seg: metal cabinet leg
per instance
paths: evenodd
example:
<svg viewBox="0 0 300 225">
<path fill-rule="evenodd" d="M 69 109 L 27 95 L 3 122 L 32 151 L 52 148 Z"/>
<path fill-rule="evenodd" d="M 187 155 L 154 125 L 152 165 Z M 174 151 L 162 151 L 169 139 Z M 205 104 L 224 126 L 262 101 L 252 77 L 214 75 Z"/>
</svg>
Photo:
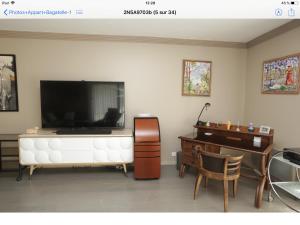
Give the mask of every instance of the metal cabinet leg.
<svg viewBox="0 0 300 225">
<path fill-rule="evenodd" d="M 22 180 L 23 175 L 23 171 L 25 167 L 22 167 L 21 163 L 20 165 L 19 163 L 19 167 L 18 171 L 19 171 L 18 175 L 16 179 L 17 182 L 18 180 L 18 182 Z"/>
<path fill-rule="evenodd" d="M 31 165 L 30 167 L 29 174 L 29 178 L 30 180 L 34 171 L 37 167 L 37 166 Z"/>
<path fill-rule="evenodd" d="M 124 174 L 126 177 L 127 175 L 127 169 L 126 164 L 123 164 Z"/>
</svg>

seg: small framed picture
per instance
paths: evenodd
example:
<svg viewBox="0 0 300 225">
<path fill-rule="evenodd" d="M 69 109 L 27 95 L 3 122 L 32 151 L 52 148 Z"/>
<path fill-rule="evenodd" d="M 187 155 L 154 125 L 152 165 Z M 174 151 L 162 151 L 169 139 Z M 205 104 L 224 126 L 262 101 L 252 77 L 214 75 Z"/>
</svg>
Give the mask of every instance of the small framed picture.
<svg viewBox="0 0 300 225">
<path fill-rule="evenodd" d="M 260 128 L 259 133 L 265 134 L 269 134 L 271 129 L 271 127 L 262 125 L 261 127 L 260 125 Z"/>
</svg>

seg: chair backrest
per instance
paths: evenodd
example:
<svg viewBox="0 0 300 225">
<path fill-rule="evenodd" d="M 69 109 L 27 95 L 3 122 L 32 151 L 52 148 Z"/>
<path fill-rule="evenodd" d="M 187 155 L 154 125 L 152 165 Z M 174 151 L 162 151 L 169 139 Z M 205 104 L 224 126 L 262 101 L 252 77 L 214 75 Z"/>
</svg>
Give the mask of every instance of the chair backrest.
<svg viewBox="0 0 300 225">
<path fill-rule="evenodd" d="M 223 176 L 232 175 L 239 175 L 240 173 L 241 162 L 244 155 L 238 156 L 222 155 L 210 152 L 204 151 L 203 147 L 201 145 L 197 145 L 196 147 L 195 145 L 195 151 L 197 152 L 197 156 L 199 160 L 199 169 L 203 169 L 210 172 L 215 173 L 221 173 L 225 175 Z"/>
</svg>

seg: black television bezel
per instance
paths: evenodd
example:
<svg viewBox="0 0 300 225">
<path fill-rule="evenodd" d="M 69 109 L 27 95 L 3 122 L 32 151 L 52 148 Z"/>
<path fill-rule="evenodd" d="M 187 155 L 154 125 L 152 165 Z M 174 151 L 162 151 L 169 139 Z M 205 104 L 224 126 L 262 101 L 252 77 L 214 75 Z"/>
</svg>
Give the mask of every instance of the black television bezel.
<svg viewBox="0 0 300 225">
<path fill-rule="evenodd" d="M 126 116 L 125 107 L 125 82 L 123 81 L 90 81 L 82 80 L 78 81 L 74 80 L 40 80 L 40 101 L 41 123 L 41 127 L 44 129 L 70 129 L 70 127 L 44 127 L 42 113 L 42 91 L 41 86 L 42 82 L 71 82 L 69 83 L 74 82 L 97 83 L 102 83 L 111 84 L 122 83 L 124 88 L 124 121 L 123 126 L 117 127 L 99 127 L 99 129 L 109 129 L 113 130 L 124 129 L 125 127 L 126 119 L 125 114 Z M 74 127 L 74 129 L 78 128 L 79 129 L 83 127 Z M 87 128 L 89 128 L 88 126 Z M 93 128 L 92 126 L 91 128 Z"/>
</svg>

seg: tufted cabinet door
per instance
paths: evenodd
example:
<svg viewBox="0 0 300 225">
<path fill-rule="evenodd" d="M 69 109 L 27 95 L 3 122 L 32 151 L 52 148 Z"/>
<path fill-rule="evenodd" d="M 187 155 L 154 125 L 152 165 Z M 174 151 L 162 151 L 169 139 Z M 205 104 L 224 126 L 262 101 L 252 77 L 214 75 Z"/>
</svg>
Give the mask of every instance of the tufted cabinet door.
<svg viewBox="0 0 300 225">
<path fill-rule="evenodd" d="M 47 138 L 20 138 L 19 145 L 20 165 L 54 164 L 75 163 L 129 163 L 133 162 L 133 141 L 132 137 L 77 137 Z"/>
</svg>

